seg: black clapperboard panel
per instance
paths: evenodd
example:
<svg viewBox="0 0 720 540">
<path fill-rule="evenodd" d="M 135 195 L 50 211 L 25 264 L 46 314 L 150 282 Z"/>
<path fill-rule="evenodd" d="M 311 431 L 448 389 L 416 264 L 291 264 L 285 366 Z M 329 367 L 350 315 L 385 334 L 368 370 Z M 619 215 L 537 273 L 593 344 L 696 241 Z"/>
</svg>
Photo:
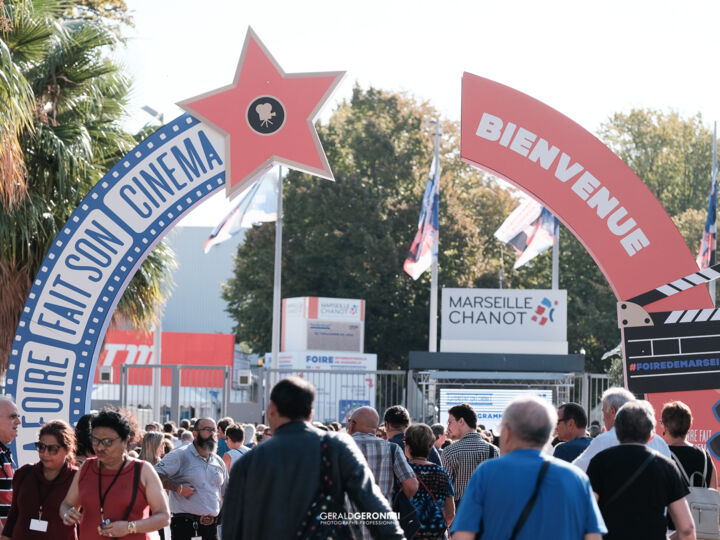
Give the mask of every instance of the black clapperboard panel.
<svg viewBox="0 0 720 540">
<path fill-rule="evenodd" d="M 706 283 L 720 277 L 720 265 L 716 265 L 638 296 L 626 302 L 618 302 L 618 319 L 622 334 L 626 378 L 629 391 L 636 393 L 649 393 L 711 389 L 720 388 L 720 309 L 701 309 L 651 313 L 646 312 L 643 306 L 694 286 Z"/>
</svg>

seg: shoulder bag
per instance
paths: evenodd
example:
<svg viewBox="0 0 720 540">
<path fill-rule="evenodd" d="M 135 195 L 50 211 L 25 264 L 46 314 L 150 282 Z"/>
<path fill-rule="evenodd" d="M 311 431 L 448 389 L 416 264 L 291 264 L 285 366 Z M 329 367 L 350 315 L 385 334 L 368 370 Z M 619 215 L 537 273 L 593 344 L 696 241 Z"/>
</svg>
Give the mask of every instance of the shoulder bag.
<svg viewBox="0 0 720 540">
<path fill-rule="evenodd" d="M 393 511 L 398 515 L 398 520 L 406 538 L 412 538 L 421 527 L 417 509 L 403 491 L 401 486 L 395 477 L 394 495 L 391 506 Z M 393 444 L 393 465 L 399 453 L 401 459 L 406 459 L 398 445 Z"/>
<path fill-rule="evenodd" d="M 540 468 L 533 493 L 523 509 L 513 529 L 510 540 L 515 540 L 517 536 L 527 520 L 534 506 L 539 493 L 539 489 L 550 465 L 550 460 L 543 456 L 543 463 Z M 481 521 L 480 530 L 476 535 L 474 539 L 479 540 L 482 536 L 484 529 L 483 524 Z"/>
<path fill-rule="evenodd" d="M 606 507 L 619 498 L 619 497 L 640 475 L 645 469 L 653 460 L 655 457 L 654 451 L 651 451 L 649 455 L 646 458 L 636 470 L 616 492 L 606 501 L 604 501 L 602 506 L 606 508 Z"/>
<path fill-rule="evenodd" d="M 320 515 L 325 513 L 338 515 L 346 512 L 344 500 L 338 501 L 333 494 L 334 490 L 332 478 L 332 465 L 329 447 L 330 435 L 324 435 L 321 441 L 320 481 L 318 491 L 305 516 L 297 533 L 294 537 L 300 540 L 325 540 L 329 538 L 341 540 L 352 539 L 353 535 L 348 525 L 342 523 L 344 519 L 337 519 L 322 524 Z"/>
<path fill-rule="evenodd" d="M 701 473 L 697 471 L 688 476 L 677 456 L 671 450 L 671 456 L 675 462 L 690 492 L 686 497 L 695 524 L 697 540 L 720 540 L 720 528 L 719 524 L 720 514 L 720 495 L 716 489 L 706 488 L 707 463 L 708 457 L 703 451 L 704 469 L 702 473 L 701 487 L 693 487 L 694 476 Z"/>
</svg>

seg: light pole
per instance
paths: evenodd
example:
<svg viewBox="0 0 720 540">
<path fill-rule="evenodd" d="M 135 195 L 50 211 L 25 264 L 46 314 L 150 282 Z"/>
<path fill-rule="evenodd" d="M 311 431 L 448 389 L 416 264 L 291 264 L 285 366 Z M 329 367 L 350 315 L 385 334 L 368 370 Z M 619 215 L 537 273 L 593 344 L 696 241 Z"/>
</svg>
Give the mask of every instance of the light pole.
<svg viewBox="0 0 720 540">
<path fill-rule="evenodd" d="M 164 114 L 157 111 L 151 107 L 146 105 L 145 105 L 141 107 L 142 110 L 147 113 L 151 116 L 159 120 L 159 124 L 164 125 Z"/>
</svg>

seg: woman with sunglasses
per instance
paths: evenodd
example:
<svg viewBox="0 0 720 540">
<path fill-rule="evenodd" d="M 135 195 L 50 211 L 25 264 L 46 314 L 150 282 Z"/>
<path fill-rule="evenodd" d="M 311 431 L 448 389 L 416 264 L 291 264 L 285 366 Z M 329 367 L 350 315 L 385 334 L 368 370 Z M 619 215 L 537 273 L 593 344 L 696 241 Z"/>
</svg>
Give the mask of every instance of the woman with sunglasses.
<svg viewBox="0 0 720 540">
<path fill-rule="evenodd" d="M 35 465 L 28 464 L 17 470 L 13 479 L 13 492 L 12 503 L 5 526 L 1 538 L 32 539 L 75 540 L 77 537 L 75 527 L 65 525 L 59 517 L 58 511 L 73 479 L 76 469 L 74 465 L 75 438 L 73 429 L 65 422 L 57 420 L 45 424 L 39 431 L 39 440 L 35 443 L 40 459 Z"/>
<path fill-rule="evenodd" d="M 84 540 L 121 537 L 133 540 L 147 540 L 150 533 L 166 526 L 169 522 L 169 512 L 161 483 L 153 467 L 144 461 L 129 458 L 127 454 L 128 445 L 133 442 L 138 429 L 135 419 L 125 411 L 112 407 L 106 407 L 91 419 L 91 442 L 96 456 L 88 458 L 76 475 L 60 508 L 60 515 L 66 525 L 79 524 L 80 537 Z"/>
</svg>

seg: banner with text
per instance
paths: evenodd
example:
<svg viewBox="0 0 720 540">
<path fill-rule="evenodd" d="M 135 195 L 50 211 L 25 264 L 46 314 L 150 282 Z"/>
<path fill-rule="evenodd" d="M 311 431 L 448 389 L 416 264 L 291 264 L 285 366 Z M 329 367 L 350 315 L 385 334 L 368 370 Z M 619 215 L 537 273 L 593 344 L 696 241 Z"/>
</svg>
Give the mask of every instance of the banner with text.
<svg viewBox="0 0 720 540">
<path fill-rule="evenodd" d="M 440 348 L 442 352 L 458 352 L 560 354 L 567 354 L 567 290 L 495 289 L 476 289 L 442 288 L 442 315 Z"/>
<path fill-rule="evenodd" d="M 314 419 L 324 422 L 335 421 L 346 422 L 348 413 L 360 406 L 375 406 L 377 377 L 375 373 L 377 369 L 377 355 L 342 351 L 308 350 L 304 351 L 282 352 L 278 354 L 279 369 L 293 372 L 311 382 L 316 388 L 315 410 Z M 267 355 L 267 361 L 270 361 L 271 355 Z"/>
</svg>

